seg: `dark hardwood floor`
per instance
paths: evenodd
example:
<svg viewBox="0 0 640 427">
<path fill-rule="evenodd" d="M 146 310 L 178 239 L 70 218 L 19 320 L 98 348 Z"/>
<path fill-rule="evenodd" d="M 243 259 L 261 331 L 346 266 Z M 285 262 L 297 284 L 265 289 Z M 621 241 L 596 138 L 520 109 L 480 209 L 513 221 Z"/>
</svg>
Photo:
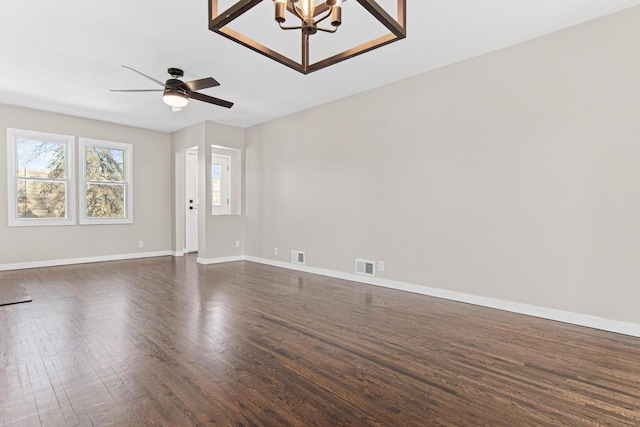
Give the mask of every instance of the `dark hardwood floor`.
<svg viewBox="0 0 640 427">
<path fill-rule="evenodd" d="M 204 266 L 196 264 L 193 255 L 182 258 L 170 257 L 0 272 L 0 281 L 22 281 L 33 299 L 31 303 L 0 307 L 0 426 L 52 425 L 281 426 L 427 426 L 640 425 L 640 339 L 407 293 L 246 262 Z"/>
</svg>

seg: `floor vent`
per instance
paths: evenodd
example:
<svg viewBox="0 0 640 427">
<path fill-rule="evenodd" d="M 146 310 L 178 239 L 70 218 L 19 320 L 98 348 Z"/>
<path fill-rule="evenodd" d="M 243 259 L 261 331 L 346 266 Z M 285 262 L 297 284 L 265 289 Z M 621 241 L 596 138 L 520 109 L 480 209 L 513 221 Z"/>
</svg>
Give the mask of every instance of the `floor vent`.
<svg viewBox="0 0 640 427">
<path fill-rule="evenodd" d="M 291 262 L 294 264 L 305 264 L 305 253 L 302 251 L 292 250 L 291 253 Z"/>
<path fill-rule="evenodd" d="M 374 261 L 359 259 L 355 259 L 355 270 L 356 274 L 364 275 L 374 277 L 375 275 L 375 263 Z"/>
</svg>

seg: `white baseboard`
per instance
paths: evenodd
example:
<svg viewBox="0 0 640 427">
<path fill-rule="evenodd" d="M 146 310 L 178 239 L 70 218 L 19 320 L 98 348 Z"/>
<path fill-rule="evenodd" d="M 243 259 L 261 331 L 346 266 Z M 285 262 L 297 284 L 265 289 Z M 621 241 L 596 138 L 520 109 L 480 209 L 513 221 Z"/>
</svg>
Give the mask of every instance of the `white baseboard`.
<svg viewBox="0 0 640 427">
<path fill-rule="evenodd" d="M 207 265 L 223 263 L 229 262 L 246 260 L 246 258 L 243 254 L 238 256 L 233 256 L 216 258 L 212 258 L 210 259 L 198 257 L 197 259 L 197 263 L 200 264 Z"/>
<path fill-rule="evenodd" d="M 302 265 L 262 258 L 246 256 L 245 260 L 253 262 L 300 271 L 389 288 L 466 303 L 547 319 L 580 326 L 633 336 L 640 337 L 640 324 L 619 321 L 583 314 L 536 306 L 480 296 L 391 280 L 364 276 Z"/>
<path fill-rule="evenodd" d="M 134 253 L 102 256 L 79 258 L 39 261 L 31 262 L 8 264 L 0 264 L 0 271 L 25 269 L 69 265 L 120 260 L 155 257 L 164 256 L 169 256 L 174 253 L 171 251 L 159 251 L 155 252 Z"/>
<path fill-rule="evenodd" d="M 262 264 L 352 281 L 430 296 L 523 314 L 611 332 L 640 337 L 640 324 L 619 321 L 583 314 L 513 302 L 414 284 L 386 279 L 364 276 L 332 270 L 250 256 L 241 255 L 208 259 L 197 257 L 197 263 L 206 265 L 245 260 Z M 183 256 L 182 251 L 159 251 L 155 252 L 136 253 L 90 257 L 9 264 L 0 264 L 0 271 L 45 267 L 142 258 L 165 256 Z"/>
</svg>

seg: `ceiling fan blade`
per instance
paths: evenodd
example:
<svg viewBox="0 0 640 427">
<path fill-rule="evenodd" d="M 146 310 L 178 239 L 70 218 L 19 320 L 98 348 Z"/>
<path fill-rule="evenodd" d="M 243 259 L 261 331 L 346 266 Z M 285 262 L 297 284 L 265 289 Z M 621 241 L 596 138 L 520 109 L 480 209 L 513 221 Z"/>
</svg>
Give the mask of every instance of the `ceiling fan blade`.
<svg viewBox="0 0 640 427">
<path fill-rule="evenodd" d="M 188 94 L 189 97 L 194 99 L 212 104 L 218 105 L 227 108 L 231 108 L 234 104 L 231 102 L 203 94 L 196 92 L 192 92 Z"/>
<path fill-rule="evenodd" d="M 150 80 L 164 87 L 165 83 L 158 80 L 145 74 L 130 67 L 123 65 L 121 66 L 137 73 Z"/>
<path fill-rule="evenodd" d="M 162 92 L 165 90 L 161 89 L 140 89 L 138 90 L 111 90 L 109 91 L 116 92 Z"/>
<path fill-rule="evenodd" d="M 211 77 L 205 78 L 184 83 L 183 84 L 192 92 L 212 87 L 218 86 L 221 84 Z"/>
</svg>

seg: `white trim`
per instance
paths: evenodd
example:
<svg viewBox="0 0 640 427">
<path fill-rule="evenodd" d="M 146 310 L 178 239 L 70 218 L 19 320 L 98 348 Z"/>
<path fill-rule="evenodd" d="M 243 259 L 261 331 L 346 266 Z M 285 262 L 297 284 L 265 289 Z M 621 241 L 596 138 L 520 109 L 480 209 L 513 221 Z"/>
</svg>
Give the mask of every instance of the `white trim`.
<svg viewBox="0 0 640 427">
<path fill-rule="evenodd" d="M 570 312 L 508 301 L 441 289 L 420 285 L 385 279 L 368 277 L 326 269 L 250 256 L 241 255 L 208 259 L 197 257 L 197 264 L 209 265 L 243 260 L 287 269 L 315 274 L 409 292 L 506 311 L 526 315 L 627 335 L 636 337 L 640 337 L 640 324 L 619 321 L 583 314 Z M 82 258 L 44 261 L 12 264 L 0 264 L 0 271 L 67 265 L 141 258 L 167 256 L 182 256 L 181 251 L 160 251 L 156 252 L 138 253 Z"/>
<path fill-rule="evenodd" d="M 52 260 L 29 262 L 10 264 L 0 264 L 0 271 L 26 269 L 45 267 L 49 267 L 89 263 L 111 261 L 133 259 L 167 256 L 172 256 L 172 251 L 158 251 L 154 252 L 134 253 L 126 254 L 110 255 L 102 256 L 79 258 Z"/>
<path fill-rule="evenodd" d="M 79 224 L 129 224 L 133 222 L 133 145 L 128 143 L 123 143 L 79 137 L 79 172 L 78 183 L 79 205 Z M 124 151 L 124 180 L 123 184 L 125 189 L 125 214 L 124 218 L 93 218 L 87 216 L 86 177 L 86 148 L 88 147 L 115 149 Z"/>
<path fill-rule="evenodd" d="M 420 285 L 386 279 L 367 277 L 354 274 L 278 261 L 250 256 L 246 256 L 245 260 L 268 265 L 341 279 L 394 289 L 486 307 L 521 314 L 597 329 L 636 337 L 640 337 L 640 324 L 619 321 L 583 314 L 496 299 Z"/>
<path fill-rule="evenodd" d="M 243 254 L 238 256 L 234 256 L 215 258 L 209 259 L 198 257 L 197 259 L 197 263 L 200 264 L 207 265 L 224 263 L 228 262 L 241 261 L 246 260 L 246 258 Z"/>
<path fill-rule="evenodd" d="M 185 255 L 186 251 L 171 251 L 171 256 L 177 257 L 181 257 Z"/>
<path fill-rule="evenodd" d="M 8 226 L 45 226 L 76 225 L 75 215 L 76 211 L 75 198 L 75 136 L 11 128 L 7 128 L 7 184 Z M 65 200 L 66 204 L 66 218 L 18 218 L 17 193 L 18 166 L 17 161 L 17 138 L 26 138 L 63 144 L 65 148 L 65 178 L 59 181 L 66 184 Z"/>
</svg>

